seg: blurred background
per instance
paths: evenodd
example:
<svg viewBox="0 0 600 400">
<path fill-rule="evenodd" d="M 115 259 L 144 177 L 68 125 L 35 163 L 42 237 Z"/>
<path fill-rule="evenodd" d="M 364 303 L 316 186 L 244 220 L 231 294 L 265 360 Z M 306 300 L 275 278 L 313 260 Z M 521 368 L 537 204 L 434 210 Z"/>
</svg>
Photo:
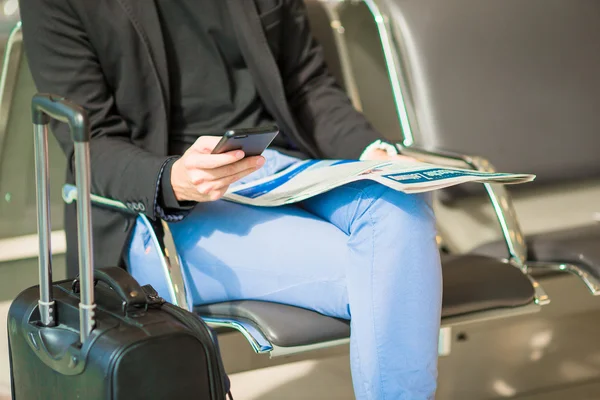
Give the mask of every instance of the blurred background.
<svg viewBox="0 0 600 400">
<path fill-rule="evenodd" d="M 0 49 L 4 55 L 4 49 L 10 32 L 15 25 L 18 20 L 19 22 L 19 11 L 18 0 L 2 0 L 0 3 L 0 42 L 1 40 Z"/>
<path fill-rule="evenodd" d="M 439 399 L 600 400 L 600 264 L 600 24 L 600 3 L 595 1 L 553 0 L 501 1 L 455 0 L 305 0 L 314 35 L 322 43 L 329 68 L 359 110 L 389 139 L 404 145 L 407 153 L 425 161 L 485 171 L 536 173 L 537 183 L 516 188 L 474 185 L 437 193 L 435 201 L 445 285 L 440 354 Z M 0 323 L 4 325 L 9 303 L 22 290 L 37 283 L 37 243 L 34 174 L 29 102 L 35 90 L 22 49 L 17 0 L 0 0 L 0 51 L 3 55 L 0 88 Z M 274 357 L 255 353 L 241 334 L 224 329 L 219 337 L 226 366 L 232 376 L 235 399 L 353 399 L 346 341 Z M 57 144 L 50 141 L 51 160 L 54 279 L 64 279 L 64 240 L 61 191 L 65 162 Z M 0 400 L 8 399 L 10 390 L 5 328 L 0 329 Z"/>
</svg>

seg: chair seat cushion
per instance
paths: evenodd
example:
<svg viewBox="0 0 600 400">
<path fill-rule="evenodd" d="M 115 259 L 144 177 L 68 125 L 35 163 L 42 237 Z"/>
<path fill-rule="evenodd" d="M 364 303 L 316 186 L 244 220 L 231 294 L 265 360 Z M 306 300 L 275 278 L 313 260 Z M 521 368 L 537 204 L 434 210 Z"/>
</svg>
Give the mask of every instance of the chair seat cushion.
<svg viewBox="0 0 600 400">
<path fill-rule="evenodd" d="M 257 301 L 234 301 L 201 306 L 194 309 L 202 317 L 228 318 L 250 322 L 260 330 L 272 344 L 282 347 L 294 347 L 348 338 L 350 334 L 349 322 L 345 320 L 329 317 L 307 309 L 276 303 Z"/>
<path fill-rule="evenodd" d="M 518 268 L 494 258 L 476 255 L 443 255 L 442 259 L 443 273 L 443 301 L 442 318 L 446 318 L 492 310 L 518 307 L 528 305 L 534 301 L 535 292 L 531 282 Z"/>
<path fill-rule="evenodd" d="M 443 255 L 442 260 L 444 279 L 444 288 L 442 318 L 450 317 L 505 308 L 512 308 L 530 304 L 534 299 L 534 290 L 528 278 L 517 268 L 492 258 L 475 255 L 465 255 L 449 256 Z M 291 347 L 307 345 L 348 338 L 350 334 L 350 326 L 349 321 L 325 316 L 313 311 L 287 305 L 258 301 L 234 301 L 228 302 L 199 306 L 195 310 L 200 316 L 218 318 L 227 318 L 247 321 L 258 327 L 272 344 L 282 347 Z"/>
<path fill-rule="evenodd" d="M 600 224 L 594 224 L 576 228 L 533 235 L 529 236 L 526 241 L 528 248 L 528 260 L 532 261 L 566 263 L 574 264 L 579 266 L 593 276 L 600 278 Z M 478 248 L 474 253 L 496 257 L 507 257 L 507 253 L 506 246 L 503 241 L 497 241 L 485 245 Z"/>
</svg>

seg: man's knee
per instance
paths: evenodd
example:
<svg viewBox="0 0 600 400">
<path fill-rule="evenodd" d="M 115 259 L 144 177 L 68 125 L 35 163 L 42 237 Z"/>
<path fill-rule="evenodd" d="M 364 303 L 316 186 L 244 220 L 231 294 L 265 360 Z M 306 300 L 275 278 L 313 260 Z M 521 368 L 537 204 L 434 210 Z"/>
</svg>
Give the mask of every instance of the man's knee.
<svg viewBox="0 0 600 400">
<path fill-rule="evenodd" d="M 405 227 L 414 223 L 416 228 L 427 229 L 435 229 L 435 217 L 432 205 L 432 193 L 407 194 L 390 188 L 375 181 L 366 180 L 353 183 L 353 188 L 359 191 L 357 196 L 366 208 L 371 210 L 367 213 L 372 216 L 376 216 L 384 221 L 402 222 L 401 226 Z"/>
</svg>

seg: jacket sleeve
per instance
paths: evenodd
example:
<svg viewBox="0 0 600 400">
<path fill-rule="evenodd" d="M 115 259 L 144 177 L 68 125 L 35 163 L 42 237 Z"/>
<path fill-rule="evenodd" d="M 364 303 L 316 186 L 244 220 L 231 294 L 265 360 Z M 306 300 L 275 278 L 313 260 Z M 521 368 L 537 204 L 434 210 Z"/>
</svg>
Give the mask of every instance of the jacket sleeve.
<svg viewBox="0 0 600 400">
<path fill-rule="evenodd" d="M 114 98 L 105 78 L 96 54 L 80 21 L 67 0 L 20 0 L 24 46 L 31 72 L 38 91 L 60 95 L 82 106 L 88 113 L 91 125 L 91 144 L 92 190 L 95 194 L 120 201 L 132 209 L 145 213 L 152 219 L 156 218 L 161 173 L 166 165 L 168 157 L 154 154 L 133 144 L 131 140 L 131 132 L 126 121 L 118 114 Z M 74 149 L 67 125 L 53 122 L 51 128 L 69 161 L 69 166 L 73 169 Z"/>
<path fill-rule="evenodd" d="M 354 109 L 347 95 L 327 70 L 321 47 L 314 39 L 310 30 L 306 9 L 302 0 L 284 0 L 285 4 L 283 21 L 285 46 L 279 62 L 287 98 L 293 113 L 304 132 L 312 134 L 322 154 L 327 158 L 357 159 L 368 145 L 383 137 L 376 131 L 362 114 Z"/>
</svg>

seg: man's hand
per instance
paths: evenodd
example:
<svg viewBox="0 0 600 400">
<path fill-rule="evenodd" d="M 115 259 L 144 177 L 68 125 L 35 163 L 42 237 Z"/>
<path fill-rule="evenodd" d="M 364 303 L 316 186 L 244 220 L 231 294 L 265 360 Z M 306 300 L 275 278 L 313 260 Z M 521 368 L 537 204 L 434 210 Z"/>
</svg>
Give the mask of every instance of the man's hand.
<svg viewBox="0 0 600 400">
<path fill-rule="evenodd" d="M 366 160 L 392 160 L 390 161 L 396 160 L 410 162 L 418 162 L 418 160 L 414 158 L 408 156 L 400 155 L 389 155 L 385 150 L 379 149 L 373 149 L 364 155 L 363 159 Z"/>
<path fill-rule="evenodd" d="M 178 201 L 190 201 L 203 202 L 219 200 L 233 183 L 247 175 L 261 168 L 265 162 L 264 157 L 260 156 L 244 158 L 244 153 L 240 150 L 233 151 L 221 154 L 210 154 L 219 141 L 221 137 L 204 136 L 197 139 L 184 155 L 173 164 L 171 172 L 171 182 L 175 196 Z"/>
</svg>

